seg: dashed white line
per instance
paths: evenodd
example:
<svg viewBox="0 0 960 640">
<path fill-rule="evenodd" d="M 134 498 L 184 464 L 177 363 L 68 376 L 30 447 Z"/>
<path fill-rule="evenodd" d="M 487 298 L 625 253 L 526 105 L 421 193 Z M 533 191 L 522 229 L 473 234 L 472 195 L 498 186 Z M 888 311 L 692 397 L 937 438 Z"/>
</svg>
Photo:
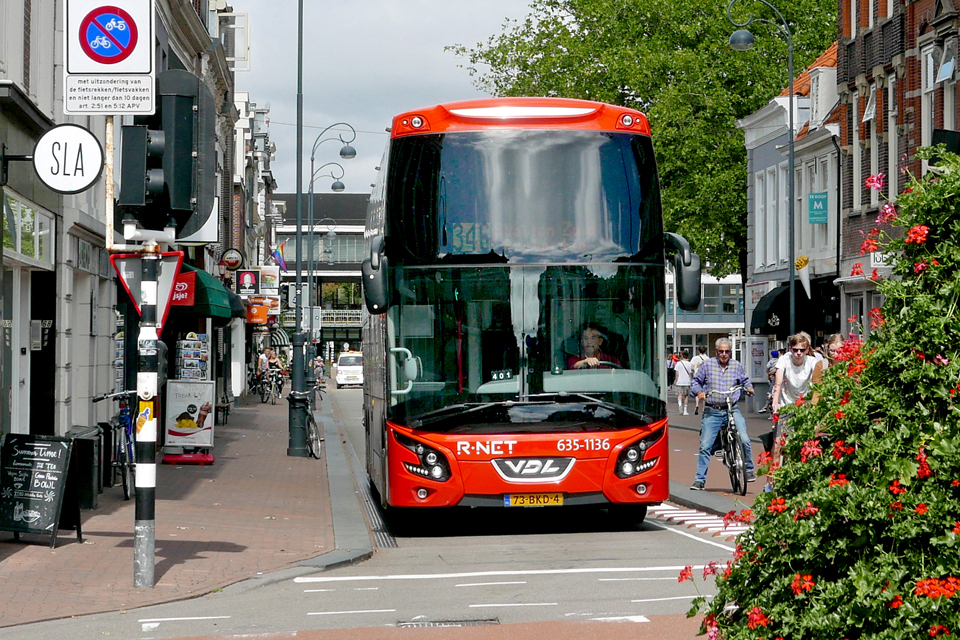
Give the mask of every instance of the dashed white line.
<svg viewBox="0 0 960 640">
<path fill-rule="evenodd" d="M 341 611 L 319 612 L 308 612 L 307 615 L 335 615 L 358 614 L 385 613 L 396 612 L 396 609 L 379 609 L 377 610 L 353 610 Z"/>
<path fill-rule="evenodd" d="M 332 592 L 337 590 L 333 589 L 307 589 L 303 591 L 305 592 L 303 593 L 309 593 L 328 592 Z"/>
<path fill-rule="evenodd" d="M 559 603 L 503 603 L 499 604 L 472 604 L 468 606 L 471 608 L 480 608 L 503 607 L 517 607 L 540 606 L 557 606 Z"/>
<path fill-rule="evenodd" d="M 561 569 L 470 572 L 439 574 L 401 574 L 327 577 L 315 576 L 306 576 L 294 578 L 294 583 L 326 583 L 356 581 L 420 580 L 432 580 L 454 578 L 478 578 L 500 576 L 504 577 L 513 576 L 523 576 L 604 573 L 665 572 L 679 571 L 685 567 L 681 565 L 669 565 L 667 566 L 611 568 L 583 568 Z M 691 535 L 692 538 L 733 551 L 731 548 L 706 541 Z"/>
<path fill-rule="evenodd" d="M 663 598 L 643 599 L 631 600 L 631 603 L 639 603 L 656 602 L 665 601 L 680 600 L 691 599 L 696 598 L 701 596 L 698 595 L 691 595 L 687 596 L 669 597 Z M 709 598 L 714 597 L 711 595 L 706 595 L 705 598 Z"/>
<path fill-rule="evenodd" d="M 711 545 L 731 552 L 735 551 L 735 549 L 726 545 L 704 539 L 700 537 L 686 532 L 671 528 L 662 526 L 651 522 L 649 522 L 650 525 L 663 530 L 679 535 L 687 537 L 705 544 Z"/>
<path fill-rule="evenodd" d="M 455 585 L 455 587 L 468 587 L 485 586 L 508 585 L 522 585 L 528 583 L 525 581 L 511 581 L 507 582 L 495 582 L 473 583 L 464 583 Z"/>
<path fill-rule="evenodd" d="M 597 580 L 602 582 L 607 581 L 612 582 L 625 581 L 661 581 L 665 580 L 670 581 L 677 579 L 674 577 L 661 577 L 649 578 L 640 577 L 636 578 L 600 578 Z"/>
<path fill-rule="evenodd" d="M 649 619 L 641 615 L 637 615 L 635 616 L 622 616 L 610 617 L 590 618 L 591 621 L 614 622 L 626 622 L 645 623 L 649 622 Z"/>
<path fill-rule="evenodd" d="M 142 619 L 137 621 L 141 623 L 153 623 L 179 621 L 197 621 L 206 620 L 229 619 L 231 616 L 210 616 L 206 617 L 180 617 L 164 618 Z"/>
</svg>

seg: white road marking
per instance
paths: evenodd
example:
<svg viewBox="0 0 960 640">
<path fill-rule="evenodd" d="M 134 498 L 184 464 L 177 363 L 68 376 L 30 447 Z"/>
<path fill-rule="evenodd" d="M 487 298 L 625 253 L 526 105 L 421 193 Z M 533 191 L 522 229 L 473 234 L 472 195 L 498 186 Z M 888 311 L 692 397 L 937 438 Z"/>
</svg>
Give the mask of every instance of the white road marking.
<svg viewBox="0 0 960 640">
<path fill-rule="evenodd" d="M 484 586 L 507 585 L 518 585 L 527 584 L 527 581 L 515 581 L 511 582 L 495 582 L 473 583 L 464 583 L 455 585 L 455 587 L 467 587 Z"/>
<path fill-rule="evenodd" d="M 317 577 L 307 576 L 294 578 L 294 583 L 324 583 L 358 581 L 417 580 L 432 580 L 448 578 L 477 578 L 497 576 L 524 576 L 603 573 L 661 572 L 663 571 L 678 572 L 685 567 L 681 565 L 670 565 L 668 566 L 616 568 L 584 568 L 541 570 L 532 570 L 469 572 L 441 574 L 407 574 L 323 577 Z M 732 548 L 710 542 L 688 534 L 684 534 L 694 539 L 726 549 L 732 552 Z"/>
<path fill-rule="evenodd" d="M 153 631 L 161 625 L 158 623 L 145 623 L 140 626 L 142 631 L 143 632 Z"/>
<path fill-rule="evenodd" d="M 608 581 L 612 582 L 619 581 L 651 581 L 674 580 L 677 578 L 673 577 L 667 577 L 645 578 L 642 577 L 638 578 L 599 578 L 598 581 Z"/>
<path fill-rule="evenodd" d="M 303 591 L 305 592 L 303 593 L 309 593 L 326 592 L 330 592 L 337 591 L 334 589 L 307 589 Z"/>
<path fill-rule="evenodd" d="M 352 590 L 357 591 L 368 591 L 379 590 L 379 587 L 367 587 L 365 588 L 355 588 Z"/>
<path fill-rule="evenodd" d="M 392 612 L 396 612 L 396 609 L 381 609 L 377 610 L 355 610 L 341 611 L 319 612 L 308 612 L 307 615 L 333 615 L 356 614 L 383 613 Z"/>
<path fill-rule="evenodd" d="M 733 548 L 719 543 L 704 539 L 689 533 L 675 529 L 666 527 L 650 522 L 649 524 L 657 528 L 701 542 L 710 545 L 732 552 L 736 550 Z"/>
<path fill-rule="evenodd" d="M 691 599 L 696 598 L 701 596 L 697 595 L 690 595 L 688 596 L 684 596 L 661 598 L 647 599 L 643 599 L 631 600 L 631 603 L 639 603 L 654 602 L 667 601 L 678 600 Z M 705 598 L 712 598 L 712 595 L 706 595 Z"/>
<path fill-rule="evenodd" d="M 216 620 L 219 619 L 229 619 L 231 616 L 211 616 L 207 617 L 182 617 L 164 618 L 142 619 L 138 620 L 138 622 L 143 623 L 182 621 Z"/>
<path fill-rule="evenodd" d="M 590 618 L 591 621 L 616 622 L 626 622 L 645 623 L 649 622 L 649 619 L 641 615 L 635 616 L 624 616 L 612 617 Z"/>
<path fill-rule="evenodd" d="M 539 606 L 557 606 L 559 603 L 505 603 L 501 604 L 473 604 L 468 606 L 471 608 L 479 608 L 502 607 L 516 607 Z"/>
</svg>

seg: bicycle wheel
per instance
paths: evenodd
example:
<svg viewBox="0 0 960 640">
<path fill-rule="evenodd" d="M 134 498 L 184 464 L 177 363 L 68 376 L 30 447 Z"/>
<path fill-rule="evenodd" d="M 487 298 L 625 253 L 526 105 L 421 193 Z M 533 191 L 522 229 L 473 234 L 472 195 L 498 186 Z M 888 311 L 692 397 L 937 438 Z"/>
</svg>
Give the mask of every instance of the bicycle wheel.
<svg viewBox="0 0 960 640">
<path fill-rule="evenodd" d="M 746 465 L 744 459 L 743 448 L 738 432 L 734 430 L 729 435 L 728 440 L 730 447 L 729 456 L 731 461 L 728 466 L 733 492 L 741 495 L 745 495 L 747 490 Z"/>
<path fill-rule="evenodd" d="M 275 405 L 277 400 L 276 385 L 272 380 L 269 384 L 270 389 L 269 393 L 271 404 Z"/>
<path fill-rule="evenodd" d="M 128 441 L 128 447 L 129 453 L 125 471 L 126 481 L 130 487 L 129 492 L 131 496 L 136 494 L 135 474 L 136 468 L 136 444 L 134 432 L 131 425 Z"/>
<path fill-rule="evenodd" d="M 268 400 L 269 396 L 270 387 L 271 385 L 266 380 L 262 378 L 259 384 L 259 388 L 260 392 L 261 402 L 264 403 Z"/>
<path fill-rule="evenodd" d="M 116 463 L 121 476 L 124 500 L 129 500 L 131 495 L 133 485 L 127 471 L 129 467 L 129 448 L 127 430 L 124 428 L 119 431 L 118 454 Z"/>
<path fill-rule="evenodd" d="M 307 435 L 308 452 L 311 457 L 319 460 L 321 452 L 321 439 L 319 434 L 319 430 L 311 411 L 307 416 L 307 423 L 306 427 Z"/>
</svg>

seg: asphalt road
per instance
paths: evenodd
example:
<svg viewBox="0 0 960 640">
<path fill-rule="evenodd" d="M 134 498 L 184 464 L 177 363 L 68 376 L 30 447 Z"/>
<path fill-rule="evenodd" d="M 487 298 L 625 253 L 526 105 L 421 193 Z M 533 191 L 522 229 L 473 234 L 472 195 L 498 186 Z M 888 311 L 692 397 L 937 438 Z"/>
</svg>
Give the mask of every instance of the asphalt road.
<svg viewBox="0 0 960 640">
<path fill-rule="evenodd" d="M 455 631 L 443 626 L 443 637 L 547 637 L 607 637 L 694 638 L 697 625 L 682 618 L 695 596 L 713 594 L 712 581 L 700 581 L 701 567 L 712 560 L 723 563 L 732 556 L 733 544 L 651 516 L 642 526 L 623 526 L 599 509 L 579 510 L 545 508 L 525 510 L 448 510 L 418 514 L 391 530 L 397 547 L 381 548 L 364 563 L 310 575 L 277 573 L 255 585 L 243 583 L 198 599 L 130 611 L 0 629 L 0 638 L 50 639 L 230 637 L 253 634 L 324 638 L 389 637 L 402 626 L 405 636 L 438 637 L 440 624 L 469 624 Z M 363 454 L 360 389 L 330 389 L 327 398 L 359 456 Z M 677 576 L 684 565 L 694 565 L 695 582 L 678 583 Z"/>
</svg>

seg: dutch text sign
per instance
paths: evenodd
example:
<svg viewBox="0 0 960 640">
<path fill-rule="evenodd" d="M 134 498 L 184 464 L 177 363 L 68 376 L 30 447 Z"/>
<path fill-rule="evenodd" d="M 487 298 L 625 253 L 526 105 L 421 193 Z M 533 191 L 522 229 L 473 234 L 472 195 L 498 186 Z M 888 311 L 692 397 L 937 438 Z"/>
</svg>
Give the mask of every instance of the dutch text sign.
<svg viewBox="0 0 960 640">
<path fill-rule="evenodd" d="M 828 192 L 808 193 L 808 220 L 810 224 L 827 224 L 828 220 Z"/>
</svg>

